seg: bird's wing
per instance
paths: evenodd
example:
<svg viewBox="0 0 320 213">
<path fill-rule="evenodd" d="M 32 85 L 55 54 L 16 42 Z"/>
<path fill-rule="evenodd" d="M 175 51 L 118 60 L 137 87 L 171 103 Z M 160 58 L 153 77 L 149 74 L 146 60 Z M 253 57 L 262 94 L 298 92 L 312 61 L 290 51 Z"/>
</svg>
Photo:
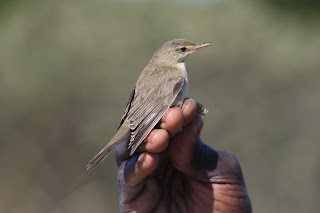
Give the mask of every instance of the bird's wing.
<svg viewBox="0 0 320 213">
<path fill-rule="evenodd" d="M 135 96 L 131 104 L 130 110 L 127 116 L 127 118 L 130 122 L 131 135 L 129 144 L 128 149 L 131 148 L 131 156 L 134 152 L 146 137 L 159 121 L 165 112 L 165 111 L 169 109 L 179 93 L 183 87 L 185 77 L 183 72 L 182 74 L 180 70 L 170 67 L 161 67 L 155 72 L 150 72 L 148 75 L 148 72 L 144 71 L 146 73 L 143 81 L 138 81 L 136 87 Z"/>
<path fill-rule="evenodd" d="M 129 98 L 125 111 L 123 115 L 119 126 L 117 132 L 107 145 L 89 162 L 87 166 L 87 170 L 92 170 L 99 164 L 109 155 L 113 148 L 121 142 L 128 140 L 129 137 L 130 139 L 130 133 L 129 122 L 126 118 L 130 109 L 132 101 L 134 98 L 135 93 L 135 89 L 134 88 Z"/>
<path fill-rule="evenodd" d="M 138 147 L 154 127 L 159 121 L 165 112 L 172 104 L 176 98 L 177 94 L 181 91 L 184 83 L 184 75 L 181 75 L 178 70 L 168 67 L 162 67 L 161 70 L 157 70 L 156 74 L 145 72 L 145 77 L 146 77 L 144 82 L 138 81 L 137 86 L 140 86 L 134 89 L 129 98 L 126 109 L 122 118 L 117 132 L 107 145 L 88 163 L 87 170 L 92 170 L 105 159 L 115 146 L 124 141 L 130 138 L 129 149 L 131 146 L 131 156 Z M 169 77 L 164 79 L 163 75 L 166 71 Z M 149 84 L 153 81 L 152 85 Z"/>
<path fill-rule="evenodd" d="M 124 122 L 126 118 L 131 107 L 131 104 L 135 94 L 135 88 L 134 88 L 129 97 L 129 100 L 128 100 L 126 108 L 124 113 L 121 119 L 120 124 L 118 128 L 119 129 Z"/>
</svg>

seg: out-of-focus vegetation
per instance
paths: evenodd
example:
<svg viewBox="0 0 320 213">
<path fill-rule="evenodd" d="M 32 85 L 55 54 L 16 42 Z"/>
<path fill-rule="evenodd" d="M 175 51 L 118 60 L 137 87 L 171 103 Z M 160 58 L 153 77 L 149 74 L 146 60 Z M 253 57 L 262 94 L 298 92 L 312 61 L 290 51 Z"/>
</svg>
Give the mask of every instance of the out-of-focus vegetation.
<svg viewBox="0 0 320 213">
<path fill-rule="evenodd" d="M 205 124 L 202 135 L 204 141 L 217 149 L 232 150 L 239 157 L 253 206 L 254 212 L 318 212 L 318 199 L 320 195 L 319 145 L 320 109 L 319 59 L 320 55 L 320 43 L 319 12 L 307 17 L 297 13 L 279 9 L 263 1 L 221 1 L 216 3 L 190 4 L 162 2 L 101 1 L 82 1 L 76 0 L 48 1 L 17 1 L 3 10 L 0 22 L 0 96 L 1 100 L 0 127 L 0 212 L 20 213 L 101 212 L 118 212 L 118 199 L 116 174 L 117 168 L 111 155 L 100 167 L 90 174 L 85 170 L 87 161 L 101 149 L 114 133 L 121 117 L 128 97 L 140 73 L 151 57 L 153 51 L 163 43 L 174 38 L 183 38 L 199 42 L 214 41 L 214 47 L 202 50 L 190 57 L 187 64 L 190 81 L 190 96 L 205 105 L 210 112 L 205 118 Z"/>
<path fill-rule="evenodd" d="M 320 6 L 320 2 L 315 0 L 303 0 L 305 1 L 297 0 L 259 0 L 266 3 L 273 7 L 273 9 L 276 9 L 283 10 L 286 12 L 291 12 L 301 14 L 308 17 L 310 15 L 316 14 L 319 15 Z"/>
</svg>

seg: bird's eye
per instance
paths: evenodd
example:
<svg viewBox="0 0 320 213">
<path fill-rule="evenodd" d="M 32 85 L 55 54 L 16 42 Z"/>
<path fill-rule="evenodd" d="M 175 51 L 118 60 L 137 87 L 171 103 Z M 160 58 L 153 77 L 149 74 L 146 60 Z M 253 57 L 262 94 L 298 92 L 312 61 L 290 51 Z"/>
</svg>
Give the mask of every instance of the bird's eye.
<svg viewBox="0 0 320 213">
<path fill-rule="evenodd" d="M 183 47 L 180 49 L 182 53 L 183 52 L 184 52 L 188 49 L 185 47 Z"/>
</svg>

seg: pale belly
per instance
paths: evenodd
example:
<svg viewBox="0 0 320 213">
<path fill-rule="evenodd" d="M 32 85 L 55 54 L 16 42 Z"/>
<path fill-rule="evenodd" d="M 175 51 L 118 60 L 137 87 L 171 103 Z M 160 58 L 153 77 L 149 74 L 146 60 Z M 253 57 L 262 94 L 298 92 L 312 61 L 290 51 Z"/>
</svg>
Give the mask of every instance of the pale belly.
<svg viewBox="0 0 320 213">
<path fill-rule="evenodd" d="M 178 106 L 180 107 L 185 99 L 188 98 L 189 98 L 188 93 L 188 81 L 189 80 L 185 79 L 184 84 L 182 89 L 178 94 L 175 100 L 172 105 L 173 106 Z"/>
</svg>

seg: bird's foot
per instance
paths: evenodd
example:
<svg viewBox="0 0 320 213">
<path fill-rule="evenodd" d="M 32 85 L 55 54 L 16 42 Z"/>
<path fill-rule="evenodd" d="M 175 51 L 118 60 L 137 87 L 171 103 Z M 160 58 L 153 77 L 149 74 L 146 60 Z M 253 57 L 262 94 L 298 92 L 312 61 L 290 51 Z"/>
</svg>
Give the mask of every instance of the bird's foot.
<svg viewBox="0 0 320 213">
<path fill-rule="evenodd" d="M 201 114 L 202 115 L 206 115 L 208 112 L 208 110 L 201 104 L 197 102 L 197 112 Z"/>
</svg>

